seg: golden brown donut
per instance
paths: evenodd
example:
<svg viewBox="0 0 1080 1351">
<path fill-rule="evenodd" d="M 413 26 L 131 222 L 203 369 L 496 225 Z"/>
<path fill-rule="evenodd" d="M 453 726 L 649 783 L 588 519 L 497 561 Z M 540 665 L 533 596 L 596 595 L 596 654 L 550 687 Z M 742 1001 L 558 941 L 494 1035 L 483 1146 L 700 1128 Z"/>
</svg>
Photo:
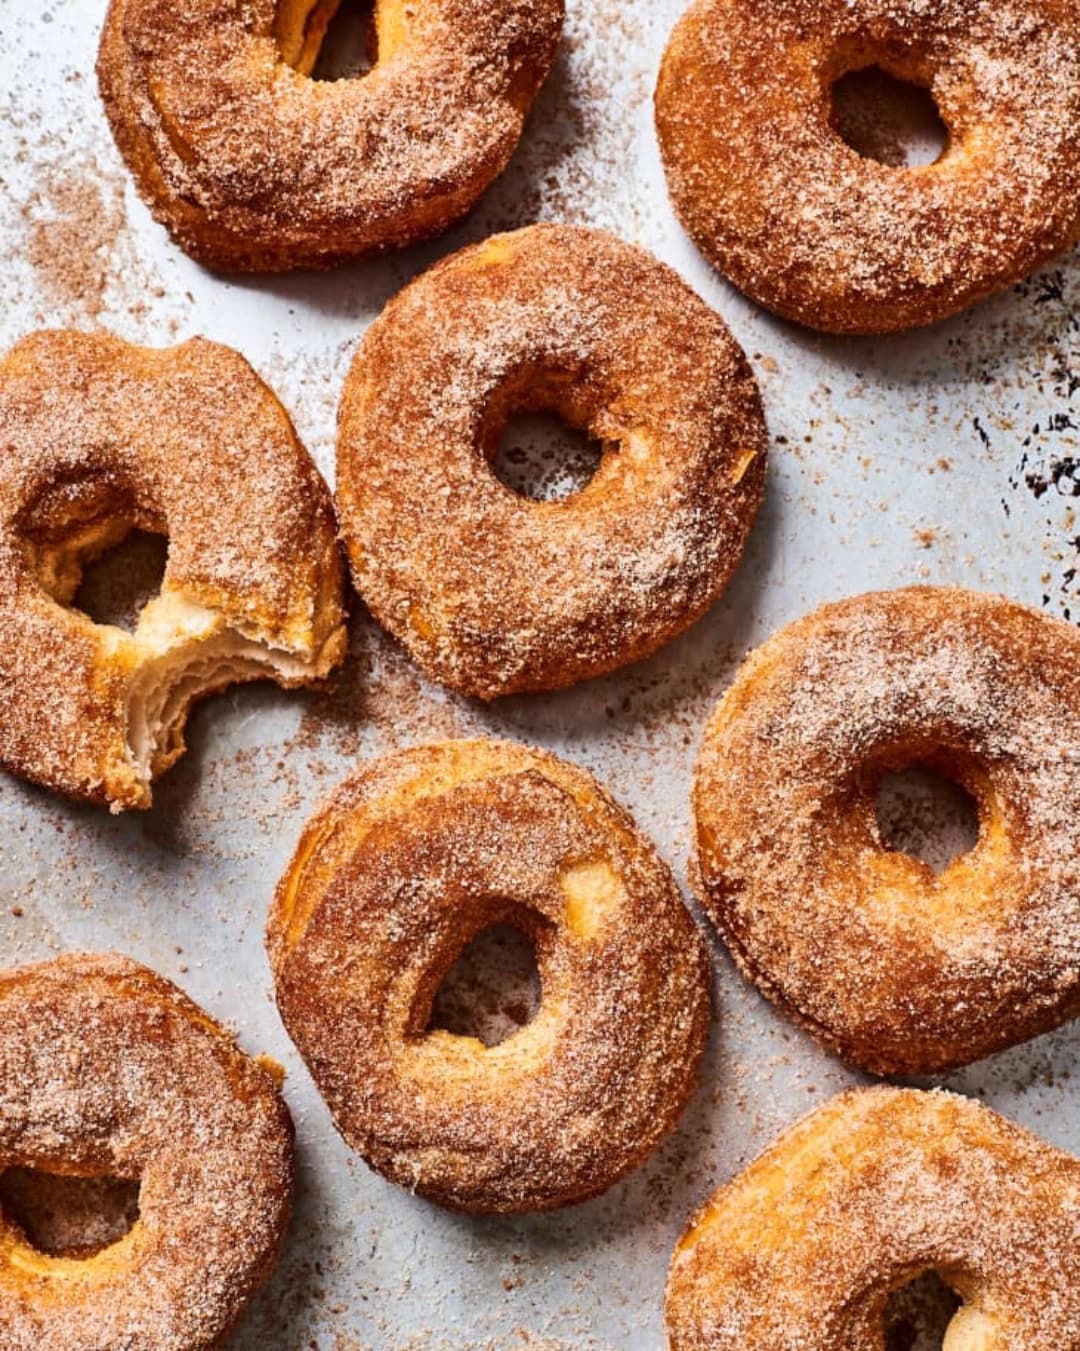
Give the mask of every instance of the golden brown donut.
<svg viewBox="0 0 1080 1351">
<path fill-rule="evenodd" d="M 669 268 L 604 231 L 543 224 L 491 239 L 441 262 L 393 299 L 366 335 L 346 382 L 340 417 L 336 498 L 356 586 L 379 621 L 401 640 L 424 671 L 448 686 L 485 699 L 520 691 L 559 688 L 647 656 L 699 618 L 725 584 L 739 559 L 764 488 L 767 437 L 757 387 L 748 365 L 723 323 Z M 586 488 L 562 502 L 531 502 L 501 483 L 488 466 L 510 413 L 547 409 L 604 443 L 604 459 Z"/>
<path fill-rule="evenodd" d="M 326 266 L 437 234 L 464 215 L 506 164 L 520 137 L 526 114 L 553 61 L 563 19 L 563 0 L 376 0 L 374 22 L 377 65 L 363 78 L 318 83 L 309 78 L 339 0 L 110 0 L 97 63 L 101 93 L 119 147 L 152 211 L 190 255 L 214 268 L 254 271 Z"/>
<path fill-rule="evenodd" d="M 717 1193 L 698 1214 L 676 1249 L 668 1283 L 666 1315 L 671 1351 L 885 1351 L 885 1314 L 889 1293 L 932 1270 L 964 1300 L 946 1331 L 942 1351 L 1080 1351 L 1080 1162 L 974 1101 L 948 1093 L 876 1087 L 845 1093 L 797 1123 L 745 1171 Z"/>
<path fill-rule="evenodd" d="M 640 1163 L 673 1127 L 695 1085 L 710 1012 L 707 953 L 667 868 L 628 816 L 587 773 L 543 752 L 497 741 L 459 741 L 408 750 L 364 766 L 311 819 L 277 891 L 266 933 L 280 1012 L 347 1142 L 387 1178 L 444 1205 L 471 1212 L 522 1212 L 571 1204 L 603 1191 Z M 519 926 L 535 944 L 543 996 L 535 1019 L 496 1047 L 428 1027 L 435 993 L 456 957 L 479 932 L 498 922 Z"/>
<path fill-rule="evenodd" d="M 27 337 L 0 362 L 0 765 L 59 792 L 123 808 L 150 806 L 152 780 L 184 753 L 184 724 L 192 702 L 231 683 L 270 676 L 283 685 L 300 685 L 325 675 L 345 654 L 342 579 L 329 494 L 275 396 L 236 352 L 199 339 L 159 352 L 110 338 L 57 330 Z M 144 608 L 134 633 L 95 623 L 72 606 L 86 562 L 117 544 L 133 527 L 169 536 L 168 561 L 160 595 Z"/>
<path fill-rule="evenodd" d="M 112 1177 L 139 1181 L 139 1217 L 125 1237 L 89 1257 L 50 1256 L 34 1248 L 12 1218 L 0 1209 L 0 1343 L 6 1351 L 204 1351 L 218 1346 L 275 1264 L 288 1220 L 293 1184 L 293 1130 L 284 1102 L 270 1074 L 240 1051 L 232 1037 L 167 981 L 125 957 L 73 955 L 0 973 L 0 1170 L 16 1167 L 79 1178 Z"/>
<path fill-rule="evenodd" d="M 877 1073 L 924 1073 L 958 1066 L 1055 1027 L 1080 1011 L 1080 633 L 1064 622 L 994 595 L 927 587 L 871 594 L 832 604 L 785 628 L 752 654 L 710 720 L 700 753 L 693 792 L 697 892 L 745 975 L 783 1010 L 841 1056 Z M 883 849 L 876 816 L 876 798 L 883 775 L 922 763 L 957 780 L 978 803 L 979 842 L 938 876 L 922 860 Z"/>
<path fill-rule="evenodd" d="M 774 312 L 817 330 L 879 334 L 939 321 L 1021 279 L 1080 238 L 1080 8 L 1071 0 L 695 0 L 675 29 L 665 54 L 656 91 L 656 124 L 672 199 L 683 224 L 706 257 L 748 295 Z M 949 132 L 948 148 L 934 165 L 897 169 L 859 155 L 838 134 L 831 90 L 843 75 L 876 65 L 893 76 L 929 88 Z"/>
</svg>

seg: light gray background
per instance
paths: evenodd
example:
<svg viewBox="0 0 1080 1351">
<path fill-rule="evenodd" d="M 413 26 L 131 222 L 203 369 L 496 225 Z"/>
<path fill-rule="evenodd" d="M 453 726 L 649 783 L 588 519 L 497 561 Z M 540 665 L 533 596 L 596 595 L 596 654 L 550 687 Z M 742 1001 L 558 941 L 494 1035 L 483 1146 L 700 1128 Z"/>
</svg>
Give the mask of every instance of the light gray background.
<svg viewBox="0 0 1080 1351">
<path fill-rule="evenodd" d="M 566 42 L 513 164 L 469 221 L 432 246 L 328 275 L 225 281 L 200 270 L 174 248 L 134 197 L 104 123 L 92 67 L 105 0 L 0 1 L 0 336 L 5 346 L 39 325 L 104 326 L 134 341 L 163 345 L 198 333 L 239 347 L 280 394 L 326 475 L 332 477 L 334 408 L 351 352 L 387 297 L 438 256 L 498 229 L 556 217 L 608 226 L 672 263 L 726 317 L 751 356 L 764 390 L 773 442 L 768 501 L 736 581 L 706 620 L 647 664 L 567 693 L 479 708 L 429 687 L 365 617 L 355 619 L 353 659 L 331 698 L 249 687 L 215 699 L 193 717 L 188 758 L 160 784 L 152 813 L 116 819 L 0 777 L 0 940 L 5 964 L 78 948 L 121 948 L 170 976 L 238 1032 L 247 1049 L 271 1052 L 288 1067 L 287 1097 L 297 1120 L 301 1166 L 296 1220 L 281 1267 L 235 1338 L 237 1351 L 273 1348 L 658 1347 L 663 1291 L 668 1256 L 692 1208 L 791 1120 L 854 1078 L 771 1012 L 716 951 L 717 1015 L 702 1086 L 678 1132 L 645 1168 L 601 1199 L 560 1215 L 481 1223 L 446 1214 L 378 1180 L 340 1144 L 273 1008 L 261 934 L 268 898 L 313 801 L 363 755 L 455 732 L 488 732 L 538 742 L 590 766 L 629 804 L 683 879 L 691 761 L 705 716 L 750 645 L 822 601 L 873 587 L 929 580 L 996 589 L 1064 614 L 1080 536 L 1070 478 L 1038 497 L 1025 481 L 1076 447 L 1074 431 L 1051 421 L 1075 405 L 1077 263 L 1066 259 L 1021 287 L 934 331 L 890 340 L 843 341 L 801 333 L 752 308 L 698 258 L 672 217 L 658 168 L 649 101 L 657 64 L 681 0 L 571 0 Z M 1070 1074 L 1080 1039 L 1075 1026 L 948 1079 L 1060 1144 L 1080 1150 Z"/>
</svg>

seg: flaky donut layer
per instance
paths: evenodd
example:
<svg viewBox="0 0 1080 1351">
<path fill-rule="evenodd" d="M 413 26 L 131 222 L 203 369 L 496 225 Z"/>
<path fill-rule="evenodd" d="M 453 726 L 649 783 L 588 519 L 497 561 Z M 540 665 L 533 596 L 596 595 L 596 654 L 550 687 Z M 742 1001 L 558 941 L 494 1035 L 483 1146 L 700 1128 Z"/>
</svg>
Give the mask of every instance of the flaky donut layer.
<svg viewBox="0 0 1080 1351">
<path fill-rule="evenodd" d="M 336 499 L 356 585 L 378 620 L 403 642 L 420 666 L 443 684 L 485 699 L 520 691 L 559 688 L 647 656 L 699 618 L 727 582 L 741 554 L 763 491 L 767 437 L 757 387 L 747 362 L 722 322 L 671 270 L 610 234 L 572 226 L 542 225 L 493 238 L 441 262 L 393 299 L 366 335 L 347 379 L 340 416 Z M 593 479 L 573 497 L 557 502 L 529 501 L 499 482 L 489 463 L 509 414 L 524 409 L 553 411 L 605 445 L 604 457 Z"/>
<path fill-rule="evenodd" d="M 1071 248 L 1080 234 L 1080 9 L 1066 0 L 696 0 L 676 27 L 664 57 L 656 93 L 656 124 L 672 199 L 684 225 L 704 254 L 740 288 L 765 307 L 812 328 L 837 332 L 888 332 L 938 321 L 1023 278 L 1048 259 Z M 950 134 L 947 150 L 933 165 L 896 169 L 861 156 L 839 136 L 831 91 L 843 75 L 875 65 L 897 77 L 929 88 Z"/>
<path fill-rule="evenodd" d="M 275 1263 L 286 1228 L 293 1186 L 292 1128 L 286 1107 L 269 1073 L 241 1052 L 231 1037 L 169 982 L 125 957 L 69 956 L 0 973 L 0 1170 L 17 1167 L 81 1178 L 106 1176 L 140 1181 L 139 1217 L 124 1238 L 89 1257 L 50 1256 L 35 1249 L 0 1207 L 0 1342 L 6 1351 L 206 1351 L 220 1344 Z"/>
<path fill-rule="evenodd" d="M 325 676 L 344 654 L 343 578 L 329 494 L 276 397 L 236 352 L 199 339 L 159 352 L 111 338 L 59 331 L 39 333 L 17 344 L 0 365 L 0 765 L 57 791 L 123 808 L 150 806 L 152 780 L 182 755 L 184 724 L 193 701 L 235 682 L 269 676 L 286 686 Z M 86 563 L 121 540 L 132 527 L 168 535 L 168 559 L 160 595 L 146 606 L 133 633 L 94 622 L 71 606 Z"/>
<path fill-rule="evenodd" d="M 873 1088 L 845 1093 L 792 1127 L 754 1163 L 714 1196 L 699 1213 L 675 1250 L 668 1287 L 665 1313 L 672 1351 L 885 1351 L 885 1311 L 890 1292 L 933 1270 L 964 1300 L 945 1333 L 943 1351 L 1076 1351 L 1080 1346 L 1080 1162 L 977 1103 L 949 1093 Z"/>
<path fill-rule="evenodd" d="M 317 83 L 310 76 L 337 0 L 111 0 L 97 64 L 101 91 L 117 143 L 153 213 L 193 257 L 213 267 L 251 272 L 327 266 L 376 250 L 399 247 L 440 232 L 464 214 L 505 166 L 520 137 L 525 116 L 553 61 L 563 19 L 563 0 L 376 0 L 374 24 L 375 67 L 362 78 Z"/>
<path fill-rule="evenodd" d="M 644 1160 L 675 1123 L 694 1086 L 709 1024 L 708 964 L 704 944 L 665 866 L 625 812 L 585 773 L 545 753 L 495 741 L 463 741 L 405 751 L 367 765 L 343 785 L 310 821 L 276 894 L 266 934 L 281 1015 L 347 1141 L 386 1177 L 443 1205 L 474 1212 L 521 1212 L 569 1204 L 603 1191 Z M 533 1021 L 496 1046 L 428 1027 L 434 995 L 460 951 L 484 928 L 505 921 L 520 927 L 534 942 L 542 985 L 542 1003 Z"/>
<path fill-rule="evenodd" d="M 944 588 L 907 588 L 830 604 L 779 632 L 751 656 L 707 725 L 692 791 L 696 833 L 696 887 L 743 972 L 770 998 L 838 1054 L 877 1073 L 922 1073 L 958 1066 L 1052 1028 L 1080 1012 L 1080 635 L 1072 626 L 1000 597 Z M 959 780 L 979 805 L 979 842 L 938 876 L 919 859 L 883 849 L 876 817 L 876 795 L 885 774 L 922 763 Z"/>
</svg>

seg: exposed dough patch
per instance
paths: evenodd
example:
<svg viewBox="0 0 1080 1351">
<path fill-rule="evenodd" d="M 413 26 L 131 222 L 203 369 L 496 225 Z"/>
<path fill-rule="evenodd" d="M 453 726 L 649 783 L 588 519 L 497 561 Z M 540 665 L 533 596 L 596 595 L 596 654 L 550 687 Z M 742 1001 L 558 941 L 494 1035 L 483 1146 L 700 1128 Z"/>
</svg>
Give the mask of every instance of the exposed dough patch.
<svg viewBox="0 0 1080 1351">
<path fill-rule="evenodd" d="M 625 891 L 618 876 L 607 861 L 601 860 L 579 865 L 562 874 L 561 885 L 567 901 L 567 921 L 571 929 L 582 939 L 591 940 L 624 901 Z"/>
</svg>

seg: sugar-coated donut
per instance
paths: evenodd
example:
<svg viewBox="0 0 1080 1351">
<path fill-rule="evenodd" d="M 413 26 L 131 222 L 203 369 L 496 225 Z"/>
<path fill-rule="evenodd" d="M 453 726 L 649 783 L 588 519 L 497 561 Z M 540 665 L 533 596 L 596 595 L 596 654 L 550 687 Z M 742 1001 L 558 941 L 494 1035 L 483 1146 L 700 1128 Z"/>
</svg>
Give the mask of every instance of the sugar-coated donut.
<svg viewBox="0 0 1080 1351">
<path fill-rule="evenodd" d="M 1080 633 L 1064 622 L 996 596 L 944 588 L 909 588 L 832 603 L 784 629 L 753 654 L 708 723 L 694 783 L 697 890 L 742 970 L 770 999 L 841 1056 L 877 1073 L 924 1073 L 961 1065 L 1061 1024 L 1080 1010 Z M 885 773 L 926 764 L 961 783 L 979 807 L 978 843 L 938 876 L 924 861 L 882 848 L 875 799 Z"/>
<path fill-rule="evenodd" d="M 319 83 L 310 78 L 337 0 L 110 0 L 97 67 L 101 91 L 117 143 L 152 211 L 187 252 L 210 267 L 270 272 L 299 266 L 322 267 L 438 234 L 462 216 L 505 166 L 519 139 L 526 114 L 553 61 L 562 25 L 563 0 L 377 0 L 373 19 L 377 64 L 364 78 Z"/>
<path fill-rule="evenodd" d="M 462 741 L 409 750 L 366 765 L 312 817 L 278 889 L 267 929 L 280 1014 L 349 1144 L 385 1177 L 446 1206 L 472 1212 L 521 1212 L 572 1204 L 602 1191 L 640 1163 L 672 1128 L 693 1089 L 707 1033 L 710 1005 L 706 949 L 665 865 L 631 820 L 587 773 L 542 752 L 496 741 Z M 517 925 L 534 942 L 543 995 L 535 1019 L 496 1046 L 428 1027 L 435 993 L 458 954 L 482 930 L 499 922 Z"/>
<path fill-rule="evenodd" d="M 939 321 L 1021 279 L 1080 238 L 1080 6 L 1066 0 L 696 0 L 676 27 L 663 60 L 656 96 L 656 123 L 671 195 L 681 220 L 702 252 L 743 291 L 773 311 L 817 330 L 884 333 Z M 897 169 L 861 156 L 838 133 L 832 91 L 840 77 L 874 65 L 901 79 L 929 87 L 949 132 L 948 149 L 933 165 Z"/>
<path fill-rule="evenodd" d="M 434 679 L 479 698 L 565 686 L 647 656 L 699 618 L 726 583 L 741 553 L 765 485 L 766 431 L 756 384 L 742 353 L 721 320 L 668 267 L 604 231 L 543 224 L 491 239 L 441 262 L 397 296 L 367 333 L 346 382 L 340 421 L 336 499 L 356 585 L 375 615 Z M 561 502 L 529 501 L 501 483 L 488 465 L 511 412 L 549 409 L 602 442 L 606 450 L 596 474 L 580 492 Z"/>
<path fill-rule="evenodd" d="M 184 752 L 184 724 L 193 701 L 237 681 L 270 676 L 285 686 L 324 676 L 344 655 L 343 579 L 329 494 L 276 397 L 237 353 L 199 339 L 159 352 L 105 336 L 56 331 L 27 337 L 0 362 L 0 766 L 63 793 L 125 808 L 150 806 L 152 781 Z M 72 606 L 86 562 L 118 543 L 134 527 L 168 536 L 168 561 L 160 594 L 143 609 L 134 633 L 96 623 Z"/>
<path fill-rule="evenodd" d="M 271 1074 L 240 1051 L 233 1038 L 170 983 L 128 958 L 109 955 L 65 957 L 0 973 L 0 1170 L 16 1167 L 79 1178 L 111 1177 L 139 1181 L 139 1216 L 126 1236 L 88 1257 L 39 1252 L 0 1206 L 0 1343 L 6 1351 L 205 1351 L 218 1347 L 276 1261 L 288 1220 L 293 1184 L 293 1141 L 290 1117 Z"/>
<path fill-rule="evenodd" d="M 948 1093 L 877 1087 L 845 1093 L 791 1127 L 774 1145 L 706 1204 L 678 1245 L 670 1272 L 665 1311 L 671 1351 L 884 1351 L 887 1296 L 923 1273 L 934 1270 L 963 1300 L 944 1337 L 943 1351 L 1078 1351 L 1080 1347 L 1080 1162 L 976 1102 Z"/>
</svg>

